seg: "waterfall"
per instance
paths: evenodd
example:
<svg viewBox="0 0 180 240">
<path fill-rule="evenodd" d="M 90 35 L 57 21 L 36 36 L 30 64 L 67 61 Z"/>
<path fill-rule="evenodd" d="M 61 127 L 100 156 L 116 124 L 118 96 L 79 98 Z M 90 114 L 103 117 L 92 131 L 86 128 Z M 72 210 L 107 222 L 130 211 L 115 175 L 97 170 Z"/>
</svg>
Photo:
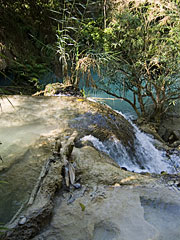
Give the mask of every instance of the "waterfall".
<svg viewBox="0 0 180 240">
<path fill-rule="evenodd" d="M 120 167 L 123 167 L 130 171 L 139 172 L 161 173 L 163 171 L 169 173 L 176 173 L 180 167 L 180 158 L 177 152 L 175 152 L 172 154 L 168 154 L 162 150 L 158 150 L 154 145 L 154 139 L 150 136 L 143 132 L 139 130 L 137 126 L 131 122 L 131 120 L 124 115 L 119 112 L 118 113 L 124 116 L 132 125 L 134 129 L 136 138 L 134 143 L 135 147 L 135 152 L 132 152 L 126 147 L 122 145 L 120 140 L 116 139 L 114 136 L 102 142 L 97 138 L 91 135 L 84 136 L 81 140 L 84 141 L 90 141 L 96 149 L 108 155 L 118 163 Z"/>
</svg>

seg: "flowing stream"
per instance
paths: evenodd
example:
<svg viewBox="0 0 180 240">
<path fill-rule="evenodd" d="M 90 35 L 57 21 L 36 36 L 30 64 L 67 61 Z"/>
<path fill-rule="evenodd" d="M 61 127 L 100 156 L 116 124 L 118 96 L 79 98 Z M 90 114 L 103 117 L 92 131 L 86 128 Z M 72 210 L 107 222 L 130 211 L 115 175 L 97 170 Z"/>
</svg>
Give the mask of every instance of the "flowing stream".
<svg viewBox="0 0 180 240">
<path fill-rule="evenodd" d="M 0 115 L 1 122 L 0 129 L 0 140 L 2 143 L 0 146 L 0 155 L 2 159 L 0 162 L 0 181 L 5 181 L 5 183 L 0 184 L 0 224 L 9 221 L 17 211 L 27 200 L 32 190 L 41 170 L 43 164 L 52 153 L 52 151 L 54 140 L 57 134 L 63 134 L 68 127 L 67 119 L 74 117 L 75 112 L 64 103 L 58 104 L 59 100 L 58 98 L 38 98 L 28 97 L 15 96 L 1 99 L 1 107 L 2 109 Z"/>
<path fill-rule="evenodd" d="M 81 139 L 83 141 L 90 141 L 94 147 L 110 156 L 113 159 L 122 167 L 123 167 L 130 171 L 139 172 L 161 173 L 162 172 L 172 173 L 177 173 L 180 169 L 180 157 L 179 152 L 175 151 L 167 155 L 166 151 L 158 150 L 155 146 L 155 141 L 152 136 L 146 134 L 138 129 L 136 125 L 132 123 L 130 119 L 123 114 L 119 112 L 119 114 L 123 115 L 130 122 L 134 129 L 136 138 L 135 141 L 135 146 L 136 150 L 133 154 L 129 153 L 125 147 L 121 143 L 121 141 L 113 137 L 102 142 L 97 138 L 91 135 L 86 136 Z"/>
<path fill-rule="evenodd" d="M 78 109 L 81 103 L 73 99 L 71 102 L 66 98 L 52 97 L 48 98 L 42 97 L 37 98 L 29 97 L 13 96 L 8 99 L 4 98 L 1 102 L 2 109 L 0 116 L 1 121 L 0 132 L 0 140 L 2 143 L 0 146 L 0 154 L 2 158 L 0 161 L 0 180 L 7 182 L 0 185 L 0 222 L 8 222 L 16 212 L 28 198 L 44 162 L 52 153 L 52 149 L 55 137 L 60 134 L 66 137 L 72 131 L 71 127 L 74 125 L 70 122 L 74 119 L 77 125 L 77 129 L 82 124 L 83 118 Z M 130 149 L 126 149 L 119 139 L 113 136 L 102 141 L 98 137 L 93 135 L 93 131 L 80 139 L 83 141 L 89 141 L 99 150 L 107 154 L 117 162 L 122 167 L 124 167 L 131 171 L 142 172 L 152 172 L 159 173 L 162 171 L 173 173 L 177 172 L 180 165 L 180 159 L 179 155 L 174 153 L 171 157 L 166 157 L 166 152 L 157 150 L 154 145 L 154 139 L 141 132 L 134 124 L 133 126 L 135 137 L 134 143 L 135 147 L 134 153 Z M 83 112 L 89 112 L 88 107 Z M 92 118 L 90 114 L 87 117 Z M 89 122 L 86 118 L 86 124 Z"/>
</svg>

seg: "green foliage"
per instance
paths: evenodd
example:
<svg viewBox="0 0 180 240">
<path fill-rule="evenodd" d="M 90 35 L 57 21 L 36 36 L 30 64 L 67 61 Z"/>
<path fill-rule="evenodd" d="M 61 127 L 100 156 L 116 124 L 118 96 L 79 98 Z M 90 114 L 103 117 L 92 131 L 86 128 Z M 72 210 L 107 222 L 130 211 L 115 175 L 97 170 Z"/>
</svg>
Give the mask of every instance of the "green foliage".
<svg viewBox="0 0 180 240">
<path fill-rule="evenodd" d="M 86 97 L 86 93 L 84 88 L 80 90 L 81 93 L 83 97 Z"/>
<path fill-rule="evenodd" d="M 0 184 L 6 184 L 8 182 L 4 181 L 0 181 Z"/>
<path fill-rule="evenodd" d="M 102 1 L 88 0 L 83 1 L 79 0 L 65 0 L 61 1 L 43 0 L 10 1 L 0 0 L 1 7 L 0 12 L 0 20 L 2 21 L 3 35 L 7 47 L 6 58 L 10 72 L 15 73 L 14 85 L 33 86 L 34 90 L 41 87 L 38 81 L 42 76 L 48 72 L 54 72 L 59 78 L 63 78 L 66 83 L 72 83 L 77 86 L 81 75 L 89 82 L 91 74 L 91 62 L 95 67 L 93 58 L 92 49 L 97 49 L 102 51 L 103 47 L 103 24 Z M 55 36 L 57 40 L 54 46 Z M 0 43 L 1 41 L 1 31 L 0 33 Z M 58 23 L 58 28 L 56 27 Z"/>
<path fill-rule="evenodd" d="M 95 49 L 96 47 L 101 48 L 99 47 L 103 46 L 104 39 L 103 38 L 103 29 L 97 24 L 98 20 L 96 21 L 92 20 L 86 23 L 82 23 L 81 32 L 80 30 L 81 37 L 80 41 L 87 43 L 85 44 L 90 46 Z"/>
<path fill-rule="evenodd" d="M 31 62 L 26 62 L 26 60 L 24 64 L 22 64 L 18 63 L 18 68 L 17 65 L 17 61 L 14 67 L 13 72 L 15 76 L 15 80 L 13 80 L 17 83 L 22 81 L 23 80 L 27 82 L 33 86 L 36 88 L 34 89 L 39 89 L 39 90 L 44 86 L 41 86 L 39 82 L 39 78 L 43 77 L 46 74 L 50 71 L 47 65 L 48 64 L 43 63 L 37 64 L 37 63 L 33 61 Z"/>
<path fill-rule="evenodd" d="M 4 56 L 0 56 L 5 61 L 7 66 L 4 72 L 8 77 L 8 74 L 13 75 L 13 85 L 15 86 L 14 91 L 19 85 L 23 88 L 21 92 L 30 93 L 37 91 L 37 87 L 40 88 L 39 79 L 48 72 L 54 71 L 56 62 L 54 57 L 55 53 L 53 46 L 55 39 L 56 24 L 52 18 L 56 14 L 49 10 L 55 10 L 59 5 L 59 1 L 45 0 L 32 1 L 28 0 L 24 1 L 11 1 L 0 0 L 0 6 L 1 4 L 0 13 L 1 28 L 0 35 L 0 46 L 2 42 L 6 46 L 6 50 L 3 51 Z"/>
<path fill-rule="evenodd" d="M 85 207 L 86 208 L 84 204 L 80 203 L 79 204 L 80 206 L 82 211 L 85 211 Z"/>
<path fill-rule="evenodd" d="M 105 13 L 102 12 L 102 5 L 100 6 L 101 11 L 96 15 L 96 19 L 89 14 L 90 5 L 95 1 L 86 1 L 83 6 L 78 0 L 65 2 L 60 13 L 61 18 L 59 21 L 59 27 L 57 31 L 57 54 L 62 67 L 62 73 L 65 82 L 78 85 L 80 77 L 84 77 L 87 85 L 94 86 L 112 95 L 128 102 L 134 109 L 138 116 L 144 117 L 148 116 L 153 119 L 158 120 L 165 111 L 169 103 L 179 97 L 179 77 L 178 75 L 180 63 L 180 25 L 178 5 L 174 5 L 174 1 L 163 2 L 163 0 L 156 4 L 146 0 L 144 3 L 130 1 L 126 4 L 122 4 L 118 12 L 114 11 L 114 16 L 106 20 L 106 24 L 104 24 Z M 97 71 L 100 77 L 100 81 L 96 84 L 92 78 L 92 72 Z M 133 95 L 133 99 L 129 99 L 126 95 L 126 91 L 131 91 Z"/>
<path fill-rule="evenodd" d="M 96 65 L 91 53 L 90 53 L 92 49 L 99 48 L 99 46 L 103 46 L 103 31 L 101 27 L 102 23 L 102 19 L 101 12 L 96 14 L 96 21 L 90 10 L 95 4 L 98 5 L 100 1 L 91 1 L 87 0 L 82 3 L 82 1 L 74 0 L 72 1 L 65 1 L 58 13 L 61 18 L 56 20 L 59 24 L 56 36 L 57 36 L 57 53 L 62 70 L 64 82 L 73 84 L 77 86 L 81 75 L 86 74 L 86 78 L 89 82 L 91 74 L 91 68 Z"/>
<path fill-rule="evenodd" d="M 180 24 L 179 11 L 180 5 L 179 0 L 160 0 L 155 3 L 149 0 L 145 1 L 136 1 L 130 0 L 120 4 L 118 10 L 114 9 L 110 11 L 108 16 L 106 1 L 84 0 L 65 0 L 61 1 L 43 0 L 10 1 L 0 0 L 1 7 L 0 12 L 0 19 L 2 22 L 2 29 L 6 28 L 6 39 L 14 39 L 8 45 L 7 49 L 12 53 L 11 62 L 11 68 L 16 76 L 16 81 L 22 82 L 26 82 L 36 88 L 42 88 L 38 81 L 43 75 L 50 71 L 54 72 L 66 82 L 77 86 L 82 77 L 87 85 L 94 86 L 112 95 L 128 102 L 134 109 L 138 116 L 144 117 L 148 116 L 153 119 L 159 119 L 166 110 L 169 104 L 174 104 L 179 95 L 180 85 L 179 81 L 180 55 Z M 98 72 L 100 79 L 96 84 L 91 76 L 94 71 Z M 129 99 L 126 94 L 127 91 L 131 91 L 134 99 Z"/>
<path fill-rule="evenodd" d="M 0 235 L 1 235 L 6 231 L 9 229 L 0 224 Z"/>
<path fill-rule="evenodd" d="M 150 115 L 151 118 L 156 119 L 160 117 L 166 109 L 166 107 L 171 100 L 179 97 L 180 86 L 178 73 L 180 66 L 180 27 L 179 10 L 178 6 L 173 4 L 173 1 L 164 2 L 162 1 L 157 4 L 147 1 L 144 3 L 135 3 L 131 0 L 128 5 L 123 6 L 120 10 L 109 23 L 104 31 L 105 45 L 105 50 L 111 51 L 115 57 L 115 61 L 109 62 L 105 72 L 106 78 L 109 74 L 109 81 L 105 83 L 103 79 L 101 88 L 105 91 L 128 102 L 134 109 L 138 115 L 144 117 Z M 132 91 L 134 97 L 132 101 L 126 97 L 125 91 Z M 149 106 L 147 103 L 151 104 L 152 112 L 149 112 Z M 112 84 L 115 91 L 109 89 Z M 139 103 L 140 110 L 137 108 Z"/>
</svg>

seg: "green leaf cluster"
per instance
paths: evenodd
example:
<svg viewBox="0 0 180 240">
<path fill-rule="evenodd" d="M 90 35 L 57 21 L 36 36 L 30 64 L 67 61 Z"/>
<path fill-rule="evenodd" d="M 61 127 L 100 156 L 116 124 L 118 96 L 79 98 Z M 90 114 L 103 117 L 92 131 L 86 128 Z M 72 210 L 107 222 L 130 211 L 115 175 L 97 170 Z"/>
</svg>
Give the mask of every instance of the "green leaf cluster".
<svg viewBox="0 0 180 240">
<path fill-rule="evenodd" d="M 124 2 L 120 1 L 118 7 L 111 8 L 106 1 L 84 0 L 65 0 L 61 1 L 43 0 L 10 1 L 0 0 L 1 6 L 0 13 L 0 19 L 5 24 L 8 34 L 7 39 L 11 38 L 14 40 L 8 44 L 8 48 L 15 56 L 11 67 L 16 76 L 20 81 L 27 82 L 38 88 L 41 87 L 38 81 L 43 75 L 50 71 L 56 72 L 65 82 L 77 86 L 82 77 L 87 85 L 94 86 L 127 102 L 133 107 L 138 116 L 148 117 L 152 119 L 160 119 L 161 115 L 165 112 L 169 103 L 173 103 L 179 98 L 180 84 L 179 70 L 180 66 L 180 4 L 179 0 L 138 1 L 130 0 Z M 21 56 L 16 53 L 20 51 L 21 47 L 16 48 L 17 42 L 25 36 L 25 41 L 21 40 L 22 52 Z M 99 81 L 95 82 L 91 75 L 96 71 L 99 76 Z M 132 92 L 133 98 L 129 99 L 127 96 L 127 90 Z M 13 29 L 16 29 L 16 35 Z"/>
<path fill-rule="evenodd" d="M 92 14 L 91 10 L 94 6 L 99 4 L 100 1 L 93 1 L 87 0 L 82 3 L 83 1 L 73 0 L 71 1 L 64 1 L 58 13 L 60 17 L 55 20 L 58 22 L 56 49 L 56 53 L 58 57 L 64 82 L 76 85 L 77 86 L 82 75 L 85 74 L 87 79 L 89 80 L 91 76 L 91 70 L 96 64 L 94 60 L 91 56 L 92 55 L 90 52 L 95 49 L 102 50 L 103 48 L 103 36 L 102 21 L 101 10 L 99 15 L 98 11 L 95 17 Z"/>
<path fill-rule="evenodd" d="M 112 52 L 115 57 L 115 61 L 109 62 L 105 72 L 105 77 L 109 76 L 108 82 L 102 79 L 101 84 L 101 88 L 107 92 L 128 102 L 134 109 L 138 115 L 143 117 L 150 116 L 152 119 L 161 117 L 169 103 L 173 99 L 179 98 L 180 84 L 179 80 L 180 60 L 180 29 L 179 6 L 172 1 L 162 1 L 155 3 L 150 1 L 140 2 L 128 1 L 129 3 L 122 6 L 120 10 L 116 12 L 104 31 L 105 45 L 105 51 Z M 126 97 L 126 91 L 131 91 L 134 96 L 131 100 Z M 113 86 L 114 91 L 108 87 Z"/>
<path fill-rule="evenodd" d="M 43 74 L 54 71 L 56 62 L 55 57 L 55 50 L 53 45 L 55 41 L 55 28 L 56 24 L 52 18 L 56 14 L 51 11 L 57 9 L 59 6 L 59 1 L 45 0 L 40 0 L 36 1 L 32 0 L 19 1 L 5 0 L 0 0 L 0 20 L 1 24 L 0 39 L 0 46 L 2 44 L 7 47 L 3 52 L 4 56 L 0 56 L 6 64 L 6 66 L 0 73 L 0 77 L 6 81 L 6 79 L 11 78 L 11 84 L 14 90 L 19 86 L 23 93 L 32 93 L 37 91 L 37 87 L 41 87 L 39 83 L 39 79 L 42 78 Z"/>
</svg>

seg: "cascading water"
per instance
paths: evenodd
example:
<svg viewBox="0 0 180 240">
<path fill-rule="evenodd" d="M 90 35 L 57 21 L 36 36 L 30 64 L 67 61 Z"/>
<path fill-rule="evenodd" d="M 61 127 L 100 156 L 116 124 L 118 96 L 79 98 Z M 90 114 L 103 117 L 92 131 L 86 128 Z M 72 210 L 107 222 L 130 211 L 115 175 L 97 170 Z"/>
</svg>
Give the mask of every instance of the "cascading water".
<svg viewBox="0 0 180 240">
<path fill-rule="evenodd" d="M 13 108 L 6 98 L 1 101 L 2 110 L 0 115 L 1 119 L 0 136 L 2 143 L 0 150 L 0 154 L 3 160 L 0 160 L 0 179 L 9 183 L 7 184 L 0 184 L 0 222 L 7 222 L 27 199 L 29 195 L 28 191 L 31 191 L 43 164 L 46 159 L 51 153 L 51 144 L 57 135 L 67 136 L 76 129 L 83 140 L 91 141 L 96 148 L 107 154 L 121 166 L 126 168 L 131 171 L 141 172 L 144 171 L 160 173 L 162 171 L 173 173 L 177 172 L 180 165 L 180 158 L 177 153 L 170 156 L 166 156 L 166 152 L 160 151 L 155 148 L 153 144 L 153 139 L 140 131 L 136 126 L 131 123 L 131 125 L 123 118 L 116 114 L 110 109 L 105 108 L 95 104 L 91 104 L 87 101 L 77 101 L 80 99 L 59 97 L 46 98 L 42 97 L 38 98 L 19 96 L 8 97 L 14 106 Z M 122 134 L 116 134 L 118 130 Z"/>
<path fill-rule="evenodd" d="M 177 173 L 180 166 L 180 158 L 176 152 L 173 154 L 167 155 L 166 151 L 158 150 L 154 145 L 154 139 L 150 136 L 139 130 L 137 126 L 130 121 L 126 116 L 118 112 L 118 113 L 122 115 L 133 125 L 135 133 L 136 138 L 134 143 L 135 147 L 135 152 L 128 151 L 127 147 L 124 147 L 119 140 L 114 137 L 109 138 L 109 139 L 102 142 L 97 138 L 91 135 L 84 136 L 81 140 L 84 141 L 91 141 L 94 146 L 98 150 L 103 152 L 108 155 L 117 162 L 120 166 L 125 168 L 130 171 L 141 172 L 161 173 L 163 171 L 169 173 Z"/>
</svg>

